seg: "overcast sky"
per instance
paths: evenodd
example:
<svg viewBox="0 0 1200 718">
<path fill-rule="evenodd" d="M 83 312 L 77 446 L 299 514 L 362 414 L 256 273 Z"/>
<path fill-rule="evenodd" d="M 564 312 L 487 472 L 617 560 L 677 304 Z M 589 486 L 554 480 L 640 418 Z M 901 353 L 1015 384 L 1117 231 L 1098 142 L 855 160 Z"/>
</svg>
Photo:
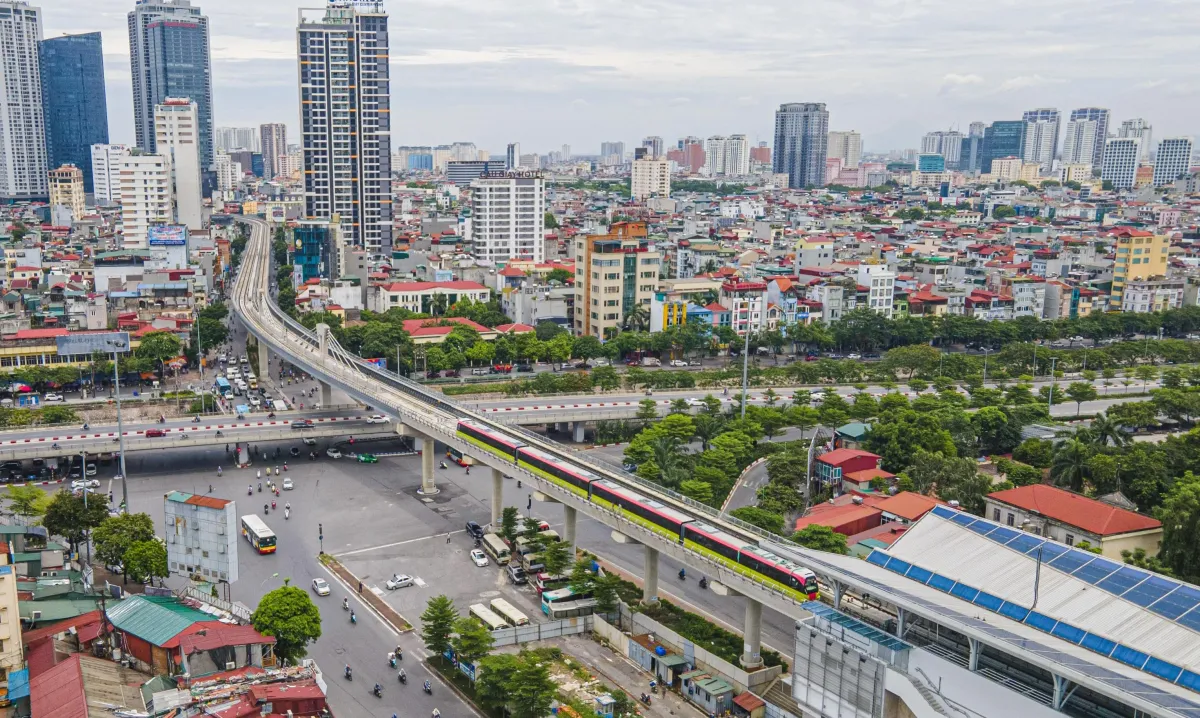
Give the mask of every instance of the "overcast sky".
<svg viewBox="0 0 1200 718">
<path fill-rule="evenodd" d="M 744 133 L 754 141 L 771 141 L 774 109 L 782 102 L 826 102 L 832 129 L 858 129 L 869 151 L 918 146 L 921 133 L 982 120 L 1019 119 L 1023 109 L 1109 106 L 1115 123 L 1139 115 L 1154 124 L 1154 139 L 1177 134 L 1200 134 L 1200 43 L 1200 8 L 1195 0 L 560 0 L 389 0 L 394 146 L 472 141 L 494 152 L 517 140 L 525 151 L 547 152 L 569 143 L 576 154 L 597 153 L 602 140 L 624 140 L 629 147 L 647 135 L 661 135 L 670 144 L 679 136 Z M 286 0 L 197 0 L 211 25 L 216 125 L 236 126 L 283 120 L 294 134 L 298 122 L 294 34 L 298 7 L 320 7 L 322 2 Z M 126 16 L 134 0 L 31 0 L 43 9 L 44 35 L 103 31 L 112 142 L 133 142 Z"/>
</svg>

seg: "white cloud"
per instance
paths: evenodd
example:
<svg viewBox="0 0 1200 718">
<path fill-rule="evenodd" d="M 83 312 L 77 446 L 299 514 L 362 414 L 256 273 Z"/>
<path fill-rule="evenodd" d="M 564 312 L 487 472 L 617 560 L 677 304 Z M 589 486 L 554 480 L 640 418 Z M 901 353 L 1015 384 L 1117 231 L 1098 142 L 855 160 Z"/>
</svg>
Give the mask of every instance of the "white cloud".
<svg viewBox="0 0 1200 718">
<path fill-rule="evenodd" d="M 1065 82 L 1064 80 L 1044 77 L 1038 74 L 1014 77 L 1006 80 L 999 86 L 999 91 L 1011 91 L 1054 84 L 1059 84 Z"/>
<path fill-rule="evenodd" d="M 984 82 L 983 78 L 976 74 L 963 74 L 951 73 L 943 76 L 942 81 L 943 85 L 950 85 L 955 86 L 979 84 Z"/>
</svg>

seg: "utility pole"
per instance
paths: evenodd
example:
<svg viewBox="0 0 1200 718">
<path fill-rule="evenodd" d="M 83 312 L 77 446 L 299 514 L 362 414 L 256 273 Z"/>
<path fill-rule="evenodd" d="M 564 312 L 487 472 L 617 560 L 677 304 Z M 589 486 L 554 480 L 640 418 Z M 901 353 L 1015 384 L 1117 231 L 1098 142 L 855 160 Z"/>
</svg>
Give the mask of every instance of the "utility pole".
<svg viewBox="0 0 1200 718">
<path fill-rule="evenodd" d="M 1048 414 L 1051 414 L 1053 403 L 1053 393 L 1055 384 L 1054 377 L 1054 370 L 1057 359 L 1052 357 L 1052 362 L 1050 372 L 1050 381 L 1048 395 Z"/>
<path fill-rule="evenodd" d="M 128 342 L 123 347 L 121 342 L 109 340 L 107 343 L 113 348 L 113 363 L 115 399 L 117 411 L 118 435 L 119 450 L 120 452 L 119 463 L 122 480 L 122 513 L 128 513 L 128 496 L 127 471 L 123 430 L 118 364 L 118 350 L 122 348 L 128 349 Z"/>
</svg>

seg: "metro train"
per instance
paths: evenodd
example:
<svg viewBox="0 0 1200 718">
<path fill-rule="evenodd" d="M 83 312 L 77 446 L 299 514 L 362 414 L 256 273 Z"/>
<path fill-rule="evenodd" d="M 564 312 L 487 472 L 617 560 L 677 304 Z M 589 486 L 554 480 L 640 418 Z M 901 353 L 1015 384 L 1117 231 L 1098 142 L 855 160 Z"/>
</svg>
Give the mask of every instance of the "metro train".
<svg viewBox="0 0 1200 718">
<path fill-rule="evenodd" d="M 457 436 L 481 449 L 543 477 L 593 503 L 622 513 L 630 520 L 701 553 L 735 571 L 755 580 L 764 580 L 774 587 L 799 600 L 816 600 L 819 596 L 817 578 L 812 571 L 696 518 L 594 473 L 564 462 L 557 457 L 485 425 L 469 420 L 461 420 L 457 427 Z"/>
</svg>

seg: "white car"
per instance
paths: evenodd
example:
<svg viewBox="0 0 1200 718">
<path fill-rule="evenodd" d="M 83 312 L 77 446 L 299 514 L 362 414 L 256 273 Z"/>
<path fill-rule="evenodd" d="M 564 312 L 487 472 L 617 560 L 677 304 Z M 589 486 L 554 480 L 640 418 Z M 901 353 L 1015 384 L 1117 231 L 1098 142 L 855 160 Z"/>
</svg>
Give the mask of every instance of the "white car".
<svg viewBox="0 0 1200 718">
<path fill-rule="evenodd" d="M 314 578 L 312 582 L 313 592 L 320 596 L 326 596 L 330 594 L 331 590 L 327 581 L 321 578 Z"/>
<path fill-rule="evenodd" d="M 374 415 L 370 416 L 365 420 L 369 424 L 382 424 L 391 422 L 389 418 L 379 414 Z"/>
<path fill-rule="evenodd" d="M 687 367 L 688 363 L 684 360 L 679 359 L 675 359 L 670 361 L 670 366 L 675 367 Z"/>
<path fill-rule="evenodd" d="M 331 447 L 327 449 L 326 454 L 329 458 L 338 459 L 343 457 L 342 453 L 337 448 Z"/>
<path fill-rule="evenodd" d="M 85 472 L 85 476 L 96 476 L 97 472 L 97 468 L 95 464 L 87 464 Z"/>
<path fill-rule="evenodd" d="M 100 486 L 100 482 L 96 479 L 77 479 L 71 482 L 71 489 L 74 491 L 79 491 L 97 488 Z"/>
<path fill-rule="evenodd" d="M 489 560 L 482 550 L 478 549 L 473 549 L 470 553 L 471 559 L 477 567 L 482 567 L 489 565 Z"/>
<path fill-rule="evenodd" d="M 65 398 L 63 395 L 55 393 L 46 393 L 43 398 L 43 402 L 64 402 Z"/>
<path fill-rule="evenodd" d="M 293 490 L 294 486 L 293 481 L 288 477 L 284 477 L 282 484 L 282 490 Z"/>
<path fill-rule="evenodd" d="M 395 590 L 400 588 L 412 586 L 414 584 L 414 580 L 411 576 L 399 574 L 395 575 L 386 581 L 385 585 L 388 590 Z"/>
<path fill-rule="evenodd" d="M 706 402 L 697 398 L 692 397 L 684 399 L 687 406 L 694 407 L 699 407 L 703 408 L 707 407 Z"/>
</svg>

